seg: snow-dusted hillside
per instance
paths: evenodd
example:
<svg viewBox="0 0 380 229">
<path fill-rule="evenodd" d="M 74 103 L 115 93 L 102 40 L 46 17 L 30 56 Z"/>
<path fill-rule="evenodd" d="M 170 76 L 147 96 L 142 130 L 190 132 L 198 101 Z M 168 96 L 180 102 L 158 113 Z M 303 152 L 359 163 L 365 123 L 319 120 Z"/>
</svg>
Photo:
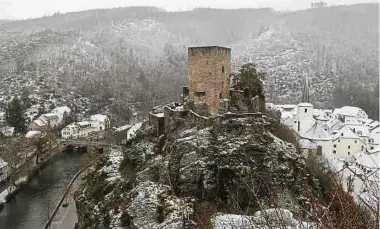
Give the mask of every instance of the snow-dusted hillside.
<svg viewBox="0 0 380 229">
<path fill-rule="evenodd" d="M 56 87 L 79 92 L 99 103 L 106 98 L 114 98 L 118 108 L 134 102 L 143 102 L 147 106 L 171 101 L 180 95 L 181 88 L 186 82 L 186 71 L 187 47 L 198 45 L 219 45 L 232 47 L 233 67 L 251 60 L 267 72 L 267 88 L 269 101 L 280 103 L 289 103 L 298 101 L 303 75 L 309 75 L 313 102 L 322 106 L 347 104 L 363 107 L 372 116 L 378 116 L 378 102 L 373 99 L 378 91 L 378 4 L 360 4 L 348 6 L 330 7 L 286 13 L 280 13 L 267 9 L 250 9 L 228 10 L 202 9 L 184 12 L 165 12 L 159 9 L 148 7 L 137 7 L 87 11 L 53 16 L 25 21 L 10 21 L 2 24 L 0 36 L 0 80 L 4 77 L 16 77 L 33 78 L 49 81 Z"/>
</svg>

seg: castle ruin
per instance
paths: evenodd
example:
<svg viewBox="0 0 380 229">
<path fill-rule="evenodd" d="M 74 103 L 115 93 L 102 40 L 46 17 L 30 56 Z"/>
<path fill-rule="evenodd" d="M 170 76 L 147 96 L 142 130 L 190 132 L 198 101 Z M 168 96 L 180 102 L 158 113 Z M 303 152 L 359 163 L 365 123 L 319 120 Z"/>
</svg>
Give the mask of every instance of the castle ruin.
<svg viewBox="0 0 380 229">
<path fill-rule="evenodd" d="M 259 94 L 245 93 L 245 91 L 236 90 L 230 87 L 230 78 L 231 48 L 215 46 L 207 46 L 203 47 L 188 47 L 188 86 L 183 86 L 182 103 L 172 103 L 162 106 L 155 106 L 149 114 L 149 120 L 148 124 L 157 136 L 173 132 L 180 125 L 186 125 L 202 127 L 209 126 L 226 119 L 238 117 L 250 117 L 252 118 L 261 117 L 265 107 L 265 97 L 262 89 Z"/>
<path fill-rule="evenodd" d="M 219 112 L 220 101 L 224 99 L 229 99 L 230 91 L 230 69 L 231 49 L 229 48 L 214 46 L 207 47 L 188 47 L 188 97 L 187 101 L 189 109 L 191 109 L 202 115 L 217 115 Z"/>
</svg>

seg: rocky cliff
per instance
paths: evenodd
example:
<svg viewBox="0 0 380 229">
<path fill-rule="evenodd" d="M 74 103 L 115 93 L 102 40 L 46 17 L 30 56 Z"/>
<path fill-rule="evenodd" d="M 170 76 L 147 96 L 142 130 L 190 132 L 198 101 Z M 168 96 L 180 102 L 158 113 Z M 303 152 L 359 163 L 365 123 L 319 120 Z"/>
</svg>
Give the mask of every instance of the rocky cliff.
<svg viewBox="0 0 380 229">
<path fill-rule="evenodd" d="M 130 140 L 124 148 L 112 148 L 110 153 L 103 155 L 87 176 L 85 183 L 75 195 L 80 228 L 201 228 L 225 228 L 226 223 L 232 223 L 236 227 L 246 228 L 247 222 L 251 222 L 252 227 L 268 222 L 257 211 L 280 207 L 287 217 L 284 223 L 291 225 L 301 219 L 306 219 L 301 209 L 307 209 L 309 190 L 304 187 L 318 186 L 307 172 L 305 158 L 298 154 L 294 145 L 281 140 L 272 133 L 275 127 L 274 122 L 264 116 L 253 118 L 237 118 L 226 120 L 207 128 L 193 127 L 183 127 L 178 134 L 168 134 L 157 139 L 150 134 L 151 129 L 147 125 L 140 130 L 134 139 Z M 242 215 L 254 215 L 250 217 Z"/>
</svg>

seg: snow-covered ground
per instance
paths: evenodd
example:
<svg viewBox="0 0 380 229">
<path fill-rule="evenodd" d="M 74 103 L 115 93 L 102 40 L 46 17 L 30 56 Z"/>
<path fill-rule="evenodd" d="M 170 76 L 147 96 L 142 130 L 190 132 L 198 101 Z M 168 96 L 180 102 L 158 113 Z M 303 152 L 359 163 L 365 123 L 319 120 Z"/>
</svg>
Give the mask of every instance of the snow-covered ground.
<svg viewBox="0 0 380 229">
<path fill-rule="evenodd" d="M 122 161 L 124 157 L 123 158 L 123 154 L 120 150 L 116 149 L 111 149 L 108 161 L 111 163 L 108 163 L 104 168 L 103 166 L 102 170 L 107 176 L 107 177 L 106 181 L 111 183 L 118 179 L 120 179 L 121 175 L 119 171 L 119 168 Z"/>
</svg>

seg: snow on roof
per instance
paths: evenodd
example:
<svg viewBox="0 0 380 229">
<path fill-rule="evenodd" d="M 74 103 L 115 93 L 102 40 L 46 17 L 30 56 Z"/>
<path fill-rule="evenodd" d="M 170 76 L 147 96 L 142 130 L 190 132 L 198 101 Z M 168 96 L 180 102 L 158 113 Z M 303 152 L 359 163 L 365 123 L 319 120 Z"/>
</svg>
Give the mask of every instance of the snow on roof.
<svg viewBox="0 0 380 229">
<path fill-rule="evenodd" d="M 40 119 L 37 119 L 33 121 L 36 125 L 41 126 L 39 127 L 47 125 L 45 122 Z"/>
<path fill-rule="evenodd" d="M 116 132 L 124 131 L 132 127 L 132 125 L 130 124 L 128 125 L 121 126 L 115 129 Z"/>
<path fill-rule="evenodd" d="M 315 122 L 313 126 L 308 130 L 304 133 L 302 137 L 315 140 L 331 140 L 332 138 L 327 131 L 324 126 L 324 125 L 318 122 Z"/>
<path fill-rule="evenodd" d="M 343 126 L 334 136 L 334 141 L 339 138 L 349 138 L 360 139 L 360 137 L 355 134 L 351 129 L 346 126 Z"/>
<path fill-rule="evenodd" d="M 96 115 L 92 115 L 90 116 L 90 120 L 94 121 L 98 121 L 105 122 L 106 119 L 108 119 L 106 115 L 98 114 L 94 114 Z"/>
<path fill-rule="evenodd" d="M 333 113 L 333 114 L 338 115 L 348 116 L 359 117 L 359 116 L 368 117 L 367 115 L 361 108 L 349 106 L 344 106 L 340 108 L 336 108 Z"/>
<path fill-rule="evenodd" d="M 308 139 L 302 139 L 299 141 L 299 145 L 301 149 L 317 149 L 317 144 L 314 142 Z"/>
<path fill-rule="evenodd" d="M 371 168 L 378 169 L 380 164 L 380 154 L 378 150 L 377 152 L 370 154 L 366 152 L 360 152 L 355 156 L 356 160 L 357 163 L 364 166 L 368 168 Z"/>
<path fill-rule="evenodd" d="M 301 107 L 312 107 L 314 106 L 310 103 L 300 103 L 296 106 Z"/>
<path fill-rule="evenodd" d="M 127 140 L 128 140 L 134 137 L 138 129 L 139 130 L 141 128 L 142 124 L 142 122 L 139 123 L 135 124 L 133 124 L 133 126 L 128 130 L 127 135 Z"/>
<path fill-rule="evenodd" d="M 62 107 L 57 107 L 50 112 L 58 115 L 58 119 L 60 123 L 61 121 L 62 123 L 63 117 L 66 111 L 66 114 L 70 114 L 71 113 L 71 109 L 69 107 L 65 106 L 60 106 Z"/>
<path fill-rule="evenodd" d="M 41 115 L 47 119 L 51 119 L 49 120 L 54 119 L 59 119 L 58 115 L 56 114 L 50 113 L 48 113 Z"/>
<path fill-rule="evenodd" d="M 80 126 L 92 125 L 91 124 L 89 121 L 83 121 L 75 123 Z"/>
<path fill-rule="evenodd" d="M 26 138 L 30 138 L 37 137 L 41 136 L 41 132 L 39 131 L 29 131 L 25 136 Z"/>
</svg>

